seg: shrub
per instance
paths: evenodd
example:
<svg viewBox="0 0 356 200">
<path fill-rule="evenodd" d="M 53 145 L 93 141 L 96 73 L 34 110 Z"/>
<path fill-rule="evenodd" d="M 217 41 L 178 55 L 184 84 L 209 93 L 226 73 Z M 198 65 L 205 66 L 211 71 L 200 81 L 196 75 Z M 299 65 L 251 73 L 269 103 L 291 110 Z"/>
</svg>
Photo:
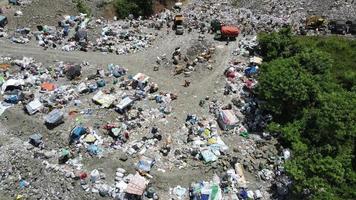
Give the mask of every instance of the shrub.
<svg viewBox="0 0 356 200">
<path fill-rule="evenodd" d="M 76 0 L 76 6 L 79 12 L 84 14 L 88 14 L 86 15 L 90 16 L 92 12 L 90 7 L 83 1 L 85 0 Z"/>
<path fill-rule="evenodd" d="M 124 18 L 128 16 L 129 14 L 133 14 L 135 17 L 142 16 L 146 16 L 144 17 L 150 16 L 153 12 L 153 4 L 152 0 L 115 0 L 114 2 L 114 6 L 116 10 L 117 14 L 119 18 Z"/>
</svg>

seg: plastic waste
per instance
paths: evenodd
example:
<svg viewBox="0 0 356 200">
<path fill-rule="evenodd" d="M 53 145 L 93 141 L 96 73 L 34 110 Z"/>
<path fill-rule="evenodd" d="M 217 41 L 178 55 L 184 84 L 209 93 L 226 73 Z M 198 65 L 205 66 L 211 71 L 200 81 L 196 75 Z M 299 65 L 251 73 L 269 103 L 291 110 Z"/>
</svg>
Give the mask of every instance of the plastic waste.
<svg viewBox="0 0 356 200">
<path fill-rule="evenodd" d="M 90 176 L 90 180 L 93 184 L 94 183 L 99 179 L 100 175 L 99 171 L 97 169 L 93 169 L 95 170 L 91 171 Z"/>
<path fill-rule="evenodd" d="M 101 79 L 103 80 L 98 80 L 97 82 L 97 86 L 100 87 L 104 87 L 106 84 L 105 80 Z"/>
<path fill-rule="evenodd" d="M 31 135 L 29 139 L 30 139 L 29 143 L 37 147 L 42 143 L 42 135 L 40 134 L 34 134 L 32 135 Z"/>
<path fill-rule="evenodd" d="M 45 121 L 45 123 L 49 125 L 57 125 L 61 123 L 62 122 L 63 122 L 64 117 L 64 113 L 60 110 L 56 109 L 52 111 L 46 116 Z"/>
<path fill-rule="evenodd" d="M 11 104 L 16 104 L 20 101 L 20 97 L 17 95 L 10 95 L 6 96 L 4 101 Z"/>
<path fill-rule="evenodd" d="M 79 140 L 80 137 L 86 133 L 86 129 L 84 127 L 80 126 L 77 126 L 73 128 L 71 132 L 71 139 L 75 141 L 75 140 Z"/>
<path fill-rule="evenodd" d="M 97 145 L 93 144 L 91 144 L 90 146 L 89 144 L 87 151 L 88 149 L 89 154 L 93 155 L 97 155 L 99 153 L 99 149 Z"/>
<path fill-rule="evenodd" d="M 182 187 L 178 185 L 178 186 L 173 189 L 174 194 L 180 199 L 183 199 L 185 194 L 187 190 L 187 189 Z"/>
<path fill-rule="evenodd" d="M 22 179 L 22 180 L 19 181 L 19 185 L 20 189 L 22 189 L 29 186 L 29 182 L 26 181 Z"/>
</svg>

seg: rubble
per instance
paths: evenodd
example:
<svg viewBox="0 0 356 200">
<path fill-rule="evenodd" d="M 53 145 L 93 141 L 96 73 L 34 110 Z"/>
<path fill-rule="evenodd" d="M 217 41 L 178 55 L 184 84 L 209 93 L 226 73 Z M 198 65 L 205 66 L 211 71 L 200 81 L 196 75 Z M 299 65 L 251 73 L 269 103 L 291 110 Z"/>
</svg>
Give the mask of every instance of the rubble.
<svg viewBox="0 0 356 200">
<path fill-rule="evenodd" d="M 152 32 L 142 30 L 148 28 L 141 25 L 138 26 L 139 22 L 134 21 L 122 23 L 117 21 L 114 21 L 109 23 L 102 27 L 102 31 L 100 37 L 96 39 L 95 50 L 98 50 L 102 52 L 110 52 L 115 53 L 120 55 L 123 54 L 134 53 L 150 46 L 155 39 L 156 35 Z M 135 27 L 137 23 L 138 27 Z"/>
</svg>

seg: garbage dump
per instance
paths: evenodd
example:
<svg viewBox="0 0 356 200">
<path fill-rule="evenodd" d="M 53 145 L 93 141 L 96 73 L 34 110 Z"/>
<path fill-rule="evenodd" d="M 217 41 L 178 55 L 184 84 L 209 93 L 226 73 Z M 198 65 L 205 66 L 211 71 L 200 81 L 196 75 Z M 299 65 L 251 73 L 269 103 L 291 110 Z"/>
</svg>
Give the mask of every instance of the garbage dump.
<svg viewBox="0 0 356 200">
<path fill-rule="evenodd" d="M 38 23 L 36 28 L 20 27 L 8 29 L 9 24 L 0 29 L 0 61 L 0 83 L 1 87 L 0 108 L 0 135 L 3 139 L 0 145 L 0 190 L 7 197 L 22 199 L 95 199 L 99 198 L 123 200 L 140 199 L 267 199 L 288 198 L 292 184 L 283 167 L 284 162 L 293 157 L 293 152 L 284 148 L 266 128 L 273 116 L 261 111 L 261 102 L 255 97 L 255 90 L 258 85 L 257 77 L 261 72 L 263 60 L 258 54 L 257 33 L 274 31 L 288 25 L 292 26 L 294 33 L 298 34 L 307 14 L 303 7 L 314 6 L 314 2 L 286 1 L 265 1 L 259 5 L 253 1 L 241 1 L 241 6 L 236 8 L 228 1 L 195 0 L 176 4 L 173 10 L 166 9 L 147 18 L 130 16 L 123 20 L 110 19 L 82 14 L 74 15 L 61 10 L 55 25 L 29 17 Z M 212 33 L 219 31 L 237 39 L 225 45 L 220 41 L 215 41 Z M 339 10 L 331 9 L 330 16 L 337 16 L 339 12 L 354 16 L 354 10 L 347 1 Z M 181 36 L 172 31 L 173 17 L 179 14 L 184 20 L 178 32 L 184 30 Z M 18 19 L 26 18 L 27 12 L 18 12 Z M 10 1 L 20 5 L 26 1 Z"/>
</svg>

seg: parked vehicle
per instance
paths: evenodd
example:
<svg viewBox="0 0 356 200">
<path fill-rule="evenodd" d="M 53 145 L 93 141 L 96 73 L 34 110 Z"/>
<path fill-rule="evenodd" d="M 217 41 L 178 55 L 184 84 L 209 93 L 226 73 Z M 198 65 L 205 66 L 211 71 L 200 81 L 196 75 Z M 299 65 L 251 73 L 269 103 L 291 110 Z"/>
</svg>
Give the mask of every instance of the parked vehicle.
<svg viewBox="0 0 356 200">
<path fill-rule="evenodd" d="M 334 21 L 330 21 L 329 25 L 329 29 L 331 32 L 332 33 L 339 34 L 343 34 L 343 35 L 347 33 L 348 31 L 347 25 L 345 21 L 343 20 L 332 20 Z"/>
<path fill-rule="evenodd" d="M 328 25 L 326 18 L 325 18 L 321 16 L 314 15 L 307 17 L 306 22 L 306 29 L 312 29 L 316 30 L 314 29 L 325 30 L 327 27 L 327 23 Z"/>
<path fill-rule="evenodd" d="M 183 24 L 184 18 L 182 14 L 177 14 L 174 18 L 173 30 L 175 30 L 177 35 L 182 35 L 184 33 L 184 29 Z"/>
<path fill-rule="evenodd" d="M 214 39 L 217 40 L 235 40 L 238 35 L 240 34 L 240 30 L 237 27 L 233 26 L 221 26 L 221 29 L 217 31 L 215 36 Z"/>
</svg>

